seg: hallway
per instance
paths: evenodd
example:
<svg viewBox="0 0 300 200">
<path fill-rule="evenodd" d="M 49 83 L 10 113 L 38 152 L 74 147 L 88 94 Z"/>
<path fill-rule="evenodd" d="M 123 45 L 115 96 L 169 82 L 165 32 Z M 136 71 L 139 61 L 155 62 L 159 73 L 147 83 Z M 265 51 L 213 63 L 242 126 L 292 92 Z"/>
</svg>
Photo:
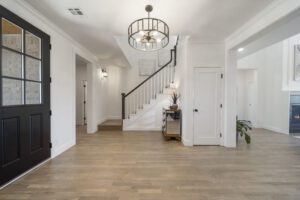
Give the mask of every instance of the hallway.
<svg viewBox="0 0 300 200">
<path fill-rule="evenodd" d="M 47 200 L 60 199 L 86 200 L 91 199 L 111 200 L 140 199 L 146 200 L 155 199 L 188 199 L 198 200 L 202 199 L 243 200 L 295 199 L 300 199 L 300 139 L 259 129 L 252 133 L 252 144 L 248 146 L 241 140 L 237 149 L 230 149 L 212 146 L 208 147 L 203 146 L 194 148 L 186 147 L 175 141 L 164 142 L 160 132 L 132 132 L 128 133 L 116 132 L 106 132 L 87 135 L 83 133 L 82 128 L 78 128 L 78 138 L 77 145 L 33 172 L 27 175 L 4 189 L 0 193 L 0 200 L 13 199 Z"/>
</svg>

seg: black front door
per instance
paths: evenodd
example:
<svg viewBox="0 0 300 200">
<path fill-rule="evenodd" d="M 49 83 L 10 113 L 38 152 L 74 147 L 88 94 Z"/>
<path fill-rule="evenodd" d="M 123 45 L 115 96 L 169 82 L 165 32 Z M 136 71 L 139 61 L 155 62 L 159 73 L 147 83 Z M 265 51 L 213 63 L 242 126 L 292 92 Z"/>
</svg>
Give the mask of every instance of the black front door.
<svg viewBox="0 0 300 200">
<path fill-rule="evenodd" d="M 50 37 L 46 34 L 1 6 L 0 7 L 0 67 L 0 186 L 50 157 L 50 74 Z"/>
</svg>

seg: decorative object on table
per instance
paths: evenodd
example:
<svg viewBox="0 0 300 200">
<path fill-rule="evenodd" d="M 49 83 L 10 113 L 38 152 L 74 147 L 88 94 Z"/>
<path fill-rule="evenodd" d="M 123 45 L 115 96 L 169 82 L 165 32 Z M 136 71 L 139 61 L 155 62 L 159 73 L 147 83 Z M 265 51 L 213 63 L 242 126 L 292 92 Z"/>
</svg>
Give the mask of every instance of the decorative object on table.
<svg viewBox="0 0 300 200">
<path fill-rule="evenodd" d="M 295 45 L 294 50 L 294 80 L 299 81 L 300 81 L 300 45 Z"/>
<path fill-rule="evenodd" d="M 236 125 L 237 137 L 237 141 L 238 139 L 239 134 L 241 137 L 245 136 L 245 140 L 247 144 L 250 144 L 251 142 L 251 137 L 248 132 L 250 130 L 252 130 L 252 125 L 251 121 L 243 120 L 238 120 L 238 116 L 236 119 Z"/>
<path fill-rule="evenodd" d="M 163 136 L 164 136 L 166 140 L 175 139 L 179 141 L 181 141 L 181 110 L 179 109 L 175 110 L 171 109 L 163 109 L 163 115 L 162 130 Z"/>
<path fill-rule="evenodd" d="M 178 93 L 174 91 L 171 96 L 172 102 L 173 103 L 170 107 L 170 109 L 175 110 L 179 109 L 178 108 L 178 101 L 180 97 L 180 93 L 179 95 Z"/>
<path fill-rule="evenodd" d="M 150 4 L 145 7 L 146 12 L 148 13 L 148 17 L 144 18 L 138 19 L 131 23 L 128 28 L 128 41 L 129 45 L 135 49 L 143 51 L 155 51 L 163 48 L 167 46 L 169 42 L 169 28 L 167 24 L 163 21 L 157 18 L 154 18 L 150 17 L 150 13 L 152 12 L 153 8 Z"/>
<path fill-rule="evenodd" d="M 156 61 L 152 59 L 153 60 L 149 59 L 141 59 L 138 61 L 139 65 L 139 76 L 148 76 L 152 75 L 155 71 L 156 63 Z"/>
</svg>

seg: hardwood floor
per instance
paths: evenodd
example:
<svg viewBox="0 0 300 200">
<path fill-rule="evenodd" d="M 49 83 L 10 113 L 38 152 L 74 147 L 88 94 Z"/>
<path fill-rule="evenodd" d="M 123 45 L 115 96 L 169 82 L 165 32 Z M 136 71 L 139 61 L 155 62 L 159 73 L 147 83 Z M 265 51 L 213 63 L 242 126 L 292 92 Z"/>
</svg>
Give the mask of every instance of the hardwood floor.
<svg viewBox="0 0 300 200">
<path fill-rule="evenodd" d="M 161 133 L 137 132 L 128 133 L 116 132 L 105 132 L 92 135 L 84 135 L 81 130 L 78 134 L 78 144 L 58 157 L 52 160 L 43 166 L 0 191 L 0 200 L 10 199 L 51 200 L 57 199 L 76 200 L 162 200 L 167 199 L 180 200 L 296 200 L 300 200 L 300 139 L 260 129 L 252 133 L 252 144 L 248 146 L 241 141 L 237 149 L 229 149 L 221 147 L 185 147 L 176 141 L 164 142 Z"/>
</svg>

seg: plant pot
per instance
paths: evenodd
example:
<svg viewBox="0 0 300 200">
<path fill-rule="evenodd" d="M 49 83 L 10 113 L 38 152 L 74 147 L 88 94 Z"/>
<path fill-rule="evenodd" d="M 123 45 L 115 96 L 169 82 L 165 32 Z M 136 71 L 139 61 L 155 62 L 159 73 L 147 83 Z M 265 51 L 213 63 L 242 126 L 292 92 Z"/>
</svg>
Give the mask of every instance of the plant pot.
<svg viewBox="0 0 300 200">
<path fill-rule="evenodd" d="M 177 110 L 178 109 L 178 105 L 176 104 L 174 104 L 170 106 L 170 109 L 173 110 Z"/>
</svg>

